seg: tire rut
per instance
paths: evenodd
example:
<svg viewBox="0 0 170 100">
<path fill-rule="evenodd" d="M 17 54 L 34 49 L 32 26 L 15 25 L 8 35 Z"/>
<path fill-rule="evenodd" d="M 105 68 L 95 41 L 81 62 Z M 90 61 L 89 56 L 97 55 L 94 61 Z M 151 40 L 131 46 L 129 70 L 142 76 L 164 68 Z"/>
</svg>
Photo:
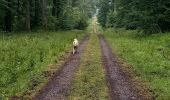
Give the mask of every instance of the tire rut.
<svg viewBox="0 0 170 100">
<path fill-rule="evenodd" d="M 78 53 L 74 55 L 71 55 L 67 60 L 55 74 L 53 77 L 47 84 L 33 99 L 34 100 L 65 100 L 66 98 L 67 92 L 70 88 L 70 86 L 74 77 L 74 74 L 77 68 L 79 67 L 80 61 L 81 56 L 84 49 L 88 42 L 89 38 L 87 35 L 83 41 L 78 49 Z"/>
<path fill-rule="evenodd" d="M 143 98 L 145 97 L 138 96 L 140 95 L 138 94 L 136 89 L 135 88 L 131 83 L 132 83 L 129 79 L 129 77 L 127 77 L 126 73 L 123 72 L 120 67 L 121 67 L 121 66 L 118 61 L 117 57 L 114 54 L 113 56 L 112 50 L 105 39 L 104 36 L 100 35 L 99 36 L 100 42 L 102 55 L 103 57 L 103 63 L 105 67 L 106 73 L 106 81 L 107 79 L 110 95 L 111 100 L 148 100 Z"/>
</svg>

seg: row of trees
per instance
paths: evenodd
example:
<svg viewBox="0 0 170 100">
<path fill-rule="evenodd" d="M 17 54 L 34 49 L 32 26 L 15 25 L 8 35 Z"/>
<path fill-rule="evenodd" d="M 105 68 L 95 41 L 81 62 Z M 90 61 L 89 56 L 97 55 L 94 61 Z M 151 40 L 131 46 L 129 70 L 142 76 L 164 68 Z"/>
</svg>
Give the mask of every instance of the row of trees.
<svg viewBox="0 0 170 100">
<path fill-rule="evenodd" d="M 23 31 L 27 30 L 28 31 L 40 29 L 49 30 L 68 29 L 78 28 L 79 29 L 84 29 L 87 25 L 87 20 L 94 12 L 94 0 L 0 0 L 0 31 L 4 31 L 8 32 L 15 31 Z"/>
<path fill-rule="evenodd" d="M 170 0 L 100 0 L 99 6 L 100 10 L 99 17 L 99 21 L 103 27 L 124 27 L 127 29 L 137 29 L 142 30 L 147 33 L 163 32 L 170 31 Z"/>
</svg>

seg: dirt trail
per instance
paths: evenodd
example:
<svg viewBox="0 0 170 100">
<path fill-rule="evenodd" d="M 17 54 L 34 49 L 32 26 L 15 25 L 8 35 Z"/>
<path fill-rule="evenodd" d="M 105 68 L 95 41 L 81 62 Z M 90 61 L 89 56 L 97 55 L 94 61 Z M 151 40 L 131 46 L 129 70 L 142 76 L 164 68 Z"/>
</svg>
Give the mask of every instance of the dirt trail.
<svg viewBox="0 0 170 100">
<path fill-rule="evenodd" d="M 147 100 L 147 99 L 143 97 L 138 95 L 137 91 L 132 85 L 132 83 L 127 75 L 122 71 L 121 66 L 118 61 L 117 57 L 114 55 L 113 54 L 111 49 L 107 43 L 105 39 L 102 35 L 99 36 L 102 52 L 104 65 L 105 65 L 106 72 L 106 76 L 108 83 L 108 84 L 110 91 L 110 96 L 112 100 Z"/>
<path fill-rule="evenodd" d="M 64 64 L 58 72 L 56 72 L 56 73 L 53 77 L 43 89 L 32 99 L 35 100 L 63 100 L 67 99 L 64 97 L 67 95 L 67 91 L 69 90 L 71 83 L 73 79 L 74 73 L 78 67 L 79 66 L 80 58 L 85 47 L 89 39 L 88 38 L 87 36 L 84 41 L 83 41 L 78 49 L 78 53 L 74 55 L 71 55 L 69 58 Z"/>
<path fill-rule="evenodd" d="M 118 61 L 117 57 L 112 53 L 112 50 L 105 39 L 104 36 L 100 35 L 99 36 L 99 37 L 101 49 L 103 61 L 105 67 L 106 73 L 106 79 L 108 83 L 108 86 L 110 90 L 109 92 L 110 94 L 110 99 L 113 100 L 151 100 L 147 98 L 146 99 L 145 95 L 139 95 L 139 90 L 137 90 L 135 86 L 131 80 L 130 77 L 128 77 L 127 73 L 122 70 L 121 67 L 122 67 Z M 74 77 L 74 73 L 78 67 L 80 63 L 80 59 L 83 51 L 89 39 L 86 36 L 86 39 L 82 43 L 78 49 L 78 52 L 80 53 L 70 56 L 69 58 L 61 68 L 48 83 L 33 99 L 34 100 L 66 100 L 67 93 L 70 88 L 72 81 Z M 97 32 L 96 25 L 96 21 L 97 21 L 96 17 L 94 17 L 93 24 L 93 32 L 95 33 Z"/>
</svg>

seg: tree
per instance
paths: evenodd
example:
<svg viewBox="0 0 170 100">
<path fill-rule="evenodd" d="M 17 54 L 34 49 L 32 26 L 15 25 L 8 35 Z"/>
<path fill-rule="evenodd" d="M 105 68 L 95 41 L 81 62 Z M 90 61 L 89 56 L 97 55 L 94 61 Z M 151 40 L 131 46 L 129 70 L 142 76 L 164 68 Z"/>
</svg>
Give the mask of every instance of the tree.
<svg viewBox="0 0 170 100">
<path fill-rule="evenodd" d="M 105 27 L 107 23 L 108 24 L 112 27 L 112 26 L 117 27 L 122 27 L 128 29 L 136 29 L 141 30 L 145 33 L 154 33 L 170 31 L 169 28 L 170 30 L 170 1 L 168 0 L 126 0 L 110 0 L 112 1 L 106 0 L 100 0 L 100 6 L 99 4 L 100 11 L 99 16 L 99 20 L 102 26 Z M 110 3 L 111 7 L 109 7 L 108 3 L 109 5 Z M 114 7 L 114 11 L 113 9 Z"/>
<path fill-rule="evenodd" d="M 66 29 L 72 29 L 74 28 L 83 29 L 87 27 L 87 23 L 88 19 L 92 16 L 95 10 L 94 6 L 96 0 L 47 0 L 0 0 L 0 13 L 1 11 L 0 18 L 0 30 L 9 31 L 7 32 L 16 31 L 27 31 L 43 29 L 47 30 L 48 29 L 56 30 L 59 29 L 65 30 Z"/>
<path fill-rule="evenodd" d="M 44 29 L 47 30 L 48 22 L 48 18 L 47 15 L 48 17 L 47 13 L 48 15 L 47 11 L 48 13 L 47 4 L 47 0 L 42 0 L 42 18 L 43 20 L 42 21 Z"/>
<path fill-rule="evenodd" d="M 5 31 L 7 32 L 11 32 L 12 30 L 12 12 L 10 8 L 12 7 L 12 3 L 11 0 L 7 0 L 6 3 L 7 1 L 7 7 L 5 7 L 5 19 L 4 17 L 5 23 Z"/>
<path fill-rule="evenodd" d="M 30 17 L 30 0 L 26 0 L 26 7 L 27 5 L 26 10 L 26 27 L 29 32 L 31 29 L 31 25 L 30 20 L 31 22 Z"/>
<path fill-rule="evenodd" d="M 108 14 L 110 9 L 109 0 L 101 0 L 100 2 L 99 9 L 100 7 L 98 19 L 100 23 L 103 27 L 104 27 L 108 26 L 106 25 L 108 20 L 107 17 Z"/>
</svg>

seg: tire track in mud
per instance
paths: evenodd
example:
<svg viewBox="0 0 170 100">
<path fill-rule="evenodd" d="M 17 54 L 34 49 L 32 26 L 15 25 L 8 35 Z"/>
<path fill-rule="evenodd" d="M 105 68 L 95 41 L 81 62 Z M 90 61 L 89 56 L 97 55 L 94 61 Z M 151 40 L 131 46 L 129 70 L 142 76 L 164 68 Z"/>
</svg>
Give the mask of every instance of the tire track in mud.
<svg viewBox="0 0 170 100">
<path fill-rule="evenodd" d="M 132 82 L 131 82 L 129 77 L 122 71 L 121 66 L 118 61 L 117 57 L 114 54 L 113 56 L 112 50 L 105 39 L 104 36 L 100 35 L 98 36 L 100 40 L 101 50 L 103 58 L 103 63 L 105 67 L 106 73 L 106 81 L 107 79 L 110 95 L 111 100 L 149 100 L 145 98 L 146 97 L 140 96 L 135 87 L 133 87 Z"/>
<path fill-rule="evenodd" d="M 88 42 L 89 38 L 90 37 L 86 36 L 82 43 L 80 45 L 78 49 L 78 53 L 74 55 L 71 55 L 67 60 L 55 74 L 53 77 L 46 85 L 33 99 L 34 100 L 63 100 L 67 99 L 65 98 L 67 94 L 67 92 L 70 88 L 70 86 L 73 80 L 74 76 L 74 74 L 76 70 L 79 66 L 80 62 L 80 59 L 84 49 Z"/>
</svg>

